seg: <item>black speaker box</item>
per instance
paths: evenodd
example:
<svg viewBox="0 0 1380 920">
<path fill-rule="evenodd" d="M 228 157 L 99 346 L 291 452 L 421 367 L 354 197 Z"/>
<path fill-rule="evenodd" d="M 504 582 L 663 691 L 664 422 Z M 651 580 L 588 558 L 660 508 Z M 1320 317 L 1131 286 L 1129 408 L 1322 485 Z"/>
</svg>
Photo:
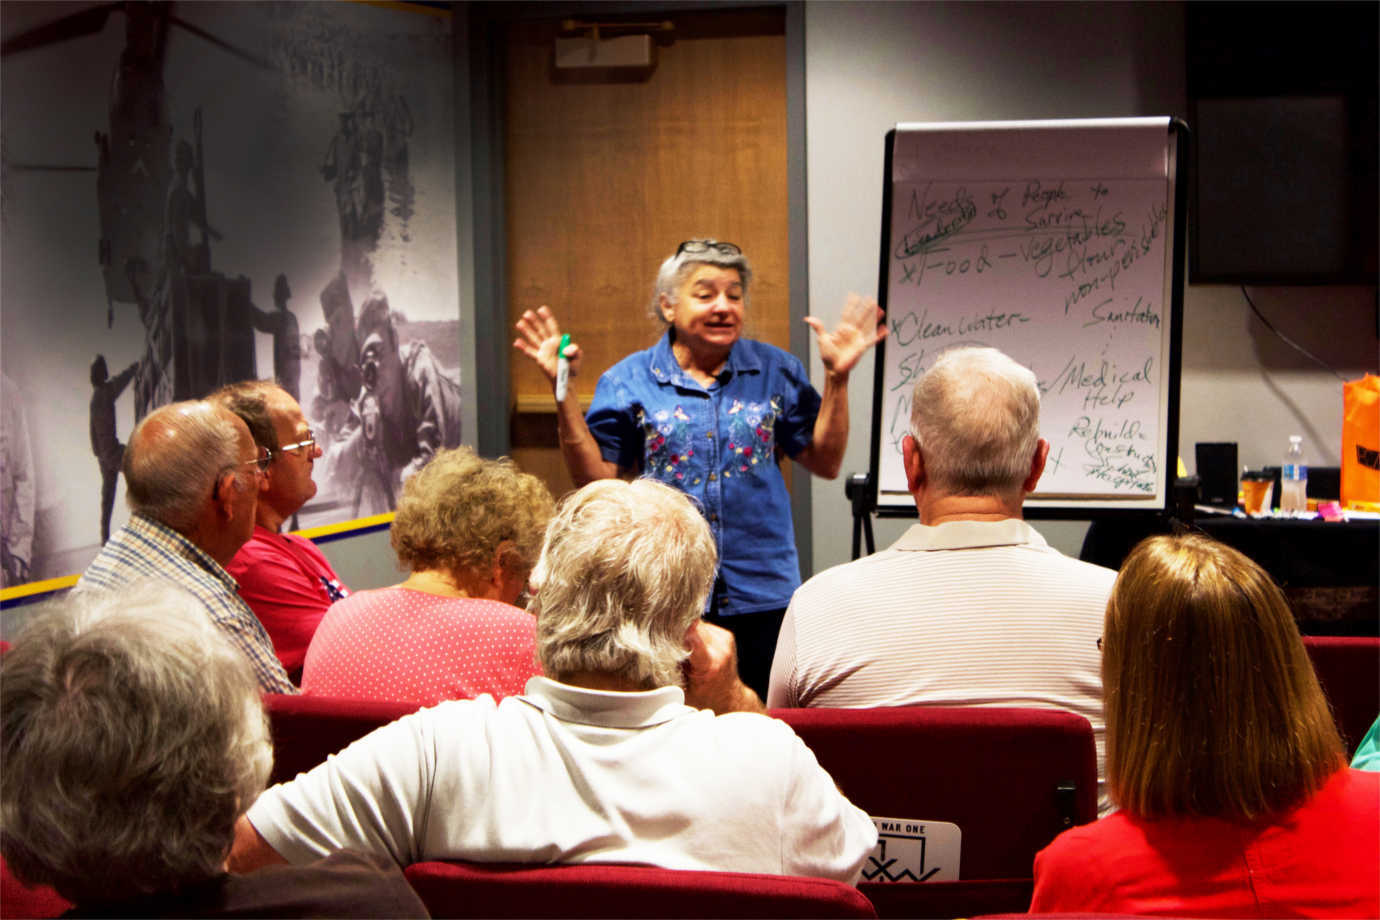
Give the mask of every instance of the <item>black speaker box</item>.
<svg viewBox="0 0 1380 920">
<path fill-rule="evenodd" d="M 1195 447 L 1196 471 L 1200 481 L 1200 487 L 1203 504 L 1221 507 L 1233 507 L 1237 504 L 1238 486 L 1237 442 L 1196 442 Z"/>
</svg>

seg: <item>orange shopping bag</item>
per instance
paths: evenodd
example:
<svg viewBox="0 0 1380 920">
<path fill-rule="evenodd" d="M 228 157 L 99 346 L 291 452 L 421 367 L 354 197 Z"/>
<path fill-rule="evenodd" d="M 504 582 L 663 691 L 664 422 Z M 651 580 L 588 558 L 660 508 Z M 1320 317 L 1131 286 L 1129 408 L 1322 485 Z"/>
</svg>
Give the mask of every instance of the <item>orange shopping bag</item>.
<svg viewBox="0 0 1380 920">
<path fill-rule="evenodd" d="M 1363 379 L 1344 383 L 1344 415 L 1342 439 L 1342 462 L 1340 488 L 1340 499 L 1344 508 L 1364 510 L 1380 510 L 1380 377 L 1368 373 Z"/>
</svg>

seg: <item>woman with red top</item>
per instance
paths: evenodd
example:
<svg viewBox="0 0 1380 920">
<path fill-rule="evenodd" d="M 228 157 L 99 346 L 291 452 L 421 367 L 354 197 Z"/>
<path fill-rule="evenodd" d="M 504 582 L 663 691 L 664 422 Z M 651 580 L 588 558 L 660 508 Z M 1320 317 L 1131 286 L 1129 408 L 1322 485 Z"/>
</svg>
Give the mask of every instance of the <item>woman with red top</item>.
<svg viewBox="0 0 1380 920">
<path fill-rule="evenodd" d="M 1260 567 L 1237 551 L 1197 535 L 1148 538 L 1126 559 L 1108 605 L 1101 648 L 1106 720 L 1107 787 L 1121 811 L 1095 823 L 1067 831 L 1036 856 L 1032 912 L 1099 912 L 1190 917 L 1380 916 L 1380 775 L 1347 768 L 1343 746 L 1284 596 Z"/>
<path fill-rule="evenodd" d="M 424 705 L 488 694 L 497 698 L 522 693 L 528 678 L 541 674 L 535 655 L 535 620 L 516 604 L 525 588 L 555 503 L 542 481 L 519 470 L 510 459 L 484 460 L 467 447 L 441 450 L 405 484 L 390 533 L 397 559 L 412 571 L 398 586 L 356 593 L 330 607 L 316 630 L 305 658 L 301 689 L 306 693 L 345 698 L 417 702 Z"/>
</svg>

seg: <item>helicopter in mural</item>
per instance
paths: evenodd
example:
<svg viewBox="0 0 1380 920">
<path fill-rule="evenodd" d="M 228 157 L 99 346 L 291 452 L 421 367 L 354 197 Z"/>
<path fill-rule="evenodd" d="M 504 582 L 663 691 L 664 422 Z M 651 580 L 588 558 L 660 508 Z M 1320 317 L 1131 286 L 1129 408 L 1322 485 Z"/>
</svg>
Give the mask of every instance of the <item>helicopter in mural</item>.
<svg viewBox="0 0 1380 920">
<path fill-rule="evenodd" d="M 0 43 L 0 57 L 25 53 L 100 33 L 113 13 L 125 17 L 125 42 L 111 79 L 106 130 L 94 132 L 96 191 L 101 236 L 96 247 L 108 305 L 107 325 L 111 324 L 116 303 L 136 305 L 145 331 L 145 350 L 134 385 L 136 418 L 169 401 L 198 397 L 227 381 L 256 376 L 250 281 L 244 276 L 232 278 L 211 269 L 211 242 L 221 236 L 208 221 L 200 108 L 194 113 L 192 139 L 175 139 L 163 76 L 170 29 L 179 28 L 256 67 L 271 68 L 270 63 L 215 36 L 175 15 L 172 2 L 113 2 L 88 7 L 27 30 Z M 7 169 L 73 171 L 73 167 L 30 163 L 7 163 Z"/>
</svg>

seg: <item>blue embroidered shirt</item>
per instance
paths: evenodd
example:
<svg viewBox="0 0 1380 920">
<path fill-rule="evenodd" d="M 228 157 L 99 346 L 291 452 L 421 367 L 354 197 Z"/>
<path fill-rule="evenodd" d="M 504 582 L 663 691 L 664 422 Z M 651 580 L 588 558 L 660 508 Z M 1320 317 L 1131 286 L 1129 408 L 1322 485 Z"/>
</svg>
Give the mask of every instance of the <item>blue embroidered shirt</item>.
<svg viewBox="0 0 1380 920">
<path fill-rule="evenodd" d="M 673 355 L 669 332 L 653 348 L 630 355 L 602 375 L 585 419 L 604 459 L 681 489 L 697 500 L 715 536 L 726 593 L 719 612 L 728 615 L 785 608 L 800 580 L 788 494 L 776 456 L 777 449 L 792 458 L 810 444 L 821 400 L 799 359 L 767 343 L 739 339 L 715 382 L 706 388 L 683 371 Z"/>
</svg>

